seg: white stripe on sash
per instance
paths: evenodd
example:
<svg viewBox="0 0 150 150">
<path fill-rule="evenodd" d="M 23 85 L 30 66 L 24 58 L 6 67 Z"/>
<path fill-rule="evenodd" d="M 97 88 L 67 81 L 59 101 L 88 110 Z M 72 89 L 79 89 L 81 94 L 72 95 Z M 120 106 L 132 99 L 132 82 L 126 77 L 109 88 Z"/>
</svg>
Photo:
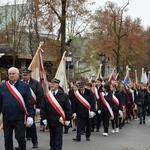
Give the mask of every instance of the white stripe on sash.
<svg viewBox="0 0 150 150">
<path fill-rule="evenodd" d="M 61 117 L 62 117 L 63 121 L 62 123 L 64 124 L 65 120 L 65 115 L 64 111 L 60 105 L 51 92 L 50 90 L 47 94 L 46 92 L 46 95 L 50 103 Z"/>
<path fill-rule="evenodd" d="M 104 97 L 104 92 L 101 92 L 100 95 L 103 103 L 108 109 L 112 118 L 114 118 L 113 112 L 109 104 Z"/>
<path fill-rule="evenodd" d="M 88 101 L 80 94 L 78 90 L 74 92 L 75 95 L 78 100 L 90 111 L 91 107 Z"/>
<path fill-rule="evenodd" d="M 7 87 L 11 93 L 19 103 L 21 106 L 23 110 L 27 120 L 28 114 L 24 101 L 24 100 L 22 96 L 19 91 L 15 88 L 16 87 L 12 85 L 8 82 L 10 81 L 7 81 L 6 84 Z"/>
<path fill-rule="evenodd" d="M 33 102 L 35 105 L 37 101 L 36 100 L 36 96 L 32 89 L 30 88 L 31 93 Z"/>
<path fill-rule="evenodd" d="M 117 97 L 113 94 L 112 99 L 114 103 L 118 106 L 119 106 L 119 101 Z"/>
<path fill-rule="evenodd" d="M 93 92 L 96 97 L 96 99 L 99 99 L 99 95 L 96 87 L 94 86 L 92 89 Z"/>
</svg>

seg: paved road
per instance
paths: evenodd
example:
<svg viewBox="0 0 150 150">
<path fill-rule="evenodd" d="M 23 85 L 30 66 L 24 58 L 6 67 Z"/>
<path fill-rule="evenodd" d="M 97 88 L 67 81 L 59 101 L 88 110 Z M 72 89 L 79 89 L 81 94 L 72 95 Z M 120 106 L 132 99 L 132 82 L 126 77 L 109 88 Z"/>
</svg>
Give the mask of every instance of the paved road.
<svg viewBox="0 0 150 150">
<path fill-rule="evenodd" d="M 72 141 L 72 138 L 74 138 L 76 134 L 76 132 L 71 129 L 70 129 L 68 134 L 64 134 L 63 150 L 150 150 L 150 117 L 147 117 L 146 124 L 144 125 L 140 125 L 138 124 L 138 120 L 132 120 L 130 124 L 126 124 L 120 131 L 121 132 L 113 134 L 109 133 L 109 137 L 103 137 L 102 134 L 103 130 L 101 127 L 100 132 L 93 132 L 91 136 L 91 140 L 90 141 L 86 141 L 84 136 L 83 134 L 81 142 L 76 142 Z M 49 150 L 49 133 L 48 131 L 44 132 L 40 132 L 39 129 L 39 123 L 37 123 L 38 133 L 39 142 L 39 146 L 38 150 Z M 3 133 L 1 130 L 0 135 L 0 150 L 4 150 L 3 141 Z M 31 141 L 27 141 L 27 150 L 33 150 L 32 147 Z M 15 140 L 14 141 L 14 145 L 16 146 L 17 144 Z M 111 125 L 110 127 L 110 131 L 111 131 Z"/>
</svg>

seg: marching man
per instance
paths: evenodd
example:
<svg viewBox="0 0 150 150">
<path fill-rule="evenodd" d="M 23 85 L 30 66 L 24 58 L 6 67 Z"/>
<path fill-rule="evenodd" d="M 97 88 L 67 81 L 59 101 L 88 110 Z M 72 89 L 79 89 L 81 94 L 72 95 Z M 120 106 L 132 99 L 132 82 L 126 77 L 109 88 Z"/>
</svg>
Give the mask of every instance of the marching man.
<svg viewBox="0 0 150 150">
<path fill-rule="evenodd" d="M 78 85 L 78 89 L 80 90 L 75 91 L 73 97 L 72 95 L 72 100 L 73 116 L 75 119 L 77 116 L 77 133 L 76 138 L 72 139 L 75 141 L 81 141 L 81 133 L 84 127 L 86 128 L 85 134 L 87 142 L 88 141 L 90 141 L 91 131 L 91 118 L 94 117 L 95 113 L 94 114 L 95 108 L 95 100 L 94 95 L 92 91 L 85 88 L 85 82 L 80 82 Z"/>
<path fill-rule="evenodd" d="M 65 92 L 59 88 L 59 86 L 60 80 L 59 80 L 55 78 L 51 80 L 50 89 L 50 90 L 47 94 L 46 92 L 46 97 L 42 104 L 40 114 L 41 114 L 41 118 L 43 118 L 43 122 L 46 126 L 48 123 L 48 126 L 50 130 L 50 150 L 62 150 L 63 140 L 63 125 L 69 126 L 72 113 L 71 109 L 71 105 L 68 98 L 67 94 L 63 93 Z"/>
<path fill-rule="evenodd" d="M 9 80 L 3 84 L 0 85 L 0 113 L 4 114 L 3 115 L 3 124 L 4 134 L 5 150 L 12 150 L 14 149 L 13 144 L 13 138 L 12 140 L 13 134 L 13 130 L 15 130 L 15 137 L 18 142 L 20 150 L 26 150 L 25 130 L 25 123 L 24 125 L 25 121 L 29 127 L 30 126 L 33 124 L 34 106 L 32 100 L 32 98 L 29 85 L 20 80 L 19 79 L 19 71 L 17 68 L 13 67 L 10 67 L 8 71 L 8 76 Z"/>
</svg>

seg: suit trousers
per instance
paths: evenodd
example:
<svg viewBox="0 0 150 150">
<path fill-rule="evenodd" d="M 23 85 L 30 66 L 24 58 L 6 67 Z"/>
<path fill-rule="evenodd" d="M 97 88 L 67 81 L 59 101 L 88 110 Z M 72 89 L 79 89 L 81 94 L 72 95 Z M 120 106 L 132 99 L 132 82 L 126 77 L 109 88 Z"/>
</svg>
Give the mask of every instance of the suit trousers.
<svg viewBox="0 0 150 150">
<path fill-rule="evenodd" d="M 61 124 L 56 126 L 49 125 L 50 133 L 50 145 L 51 149 L 58 150 L 62 150 L 63 138 L 63 125 Z"/>
<path fill-rule="evenodd" d="M 88 117 L 85 118 L 77 117 L 77 136 L 76 137 L 77 139 L 81 139 L 81 133 L 83 129 L 84 126 L 86 130 L 85 132 L 85 136 L 86 138 L 90 138 L 91 134 L 91 119 Z"/>
<path fill-rule="evenodd" d="M 109 111 L 105 111 L 107 112 L 103 112 L 101 113 L 102 117 L 103 125 L 105 134 L 106 133 L 108 133 L 109 123 L 110 115 Z"/>
<path fill-rule="evenodd" d="M 19 121 L 9 121 L 3 120 L 4 137 L 5 146 L 5 150 L 11 150 L 15 149 L 13 147 L 13 129 L 15 132 L 15 137 L 18 142 L 19 146 L 21 150 L 26 150 L 26 146 L 25 133 L 25 127 L 24 122 L 23 120 Z"/>
<path fill-rule="evenodd" d="M 38 142 L 37 133 L 36 129 L 36 125 L 34 122 L 33 125 L 30 127 L 26 127 L 26 138 L 30 138 L 31 136 L 31 140 L 33 144 L 39 143 Z"/>
</svg>

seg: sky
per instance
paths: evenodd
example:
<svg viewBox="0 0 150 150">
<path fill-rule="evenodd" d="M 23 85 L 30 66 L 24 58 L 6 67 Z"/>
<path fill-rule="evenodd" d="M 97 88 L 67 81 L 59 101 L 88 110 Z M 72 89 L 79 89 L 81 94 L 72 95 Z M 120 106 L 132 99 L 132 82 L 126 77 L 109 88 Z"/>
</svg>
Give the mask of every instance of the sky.
<svg viewBox="0 0 150 150">
<path fill-rule="evenodd" d="M 130 0 L 130 4 L 126 7 L 128 8 L 127 14 L 133 18 L 134 19 L 138 18 L 137 17 L 141 19 L 141 21 L 142 25 L 146 28 L 148 26 L 150 26 L 150 0 Z M 128 1 L 129 0 L 90 0 L 96 2 L 95 6 L 93 7 L 96 8 L 98 7 L 96 6 L 104 6 L 107 1 L 110 1 L 118 4 L 118 6 L 123 6 L 121 7 L 125 6 Z M 0 5 L 1 5 L 7 2 L 13 2 L 16 0 L 4 0 L 0 0 Z M 20 2 L 24 2 L 27 0 L 17 0 L 16 1 Z"/>
<path fill-rule="evenodd" d="M 127 14 L 133 18 L 131 19 L 136 19 L 137 17 L 141 19 L 141 24 L 146 28 L 148 26 L 150 26 L 150 0 L 130 0 L 129 3 L 130 4 L 126 7 L 128 8 Z M 123 6 L 122 7 L 126 5 L 128 1 L 129 0 L 109 0 L 110 1 L 115 3 L 119 6 Z M 104 6 L 105 4 L 108 0 L 92 0 L 93 1 L 97 2 L 96 3 L 96 7 L 99 6 Z"/>
</svg>

